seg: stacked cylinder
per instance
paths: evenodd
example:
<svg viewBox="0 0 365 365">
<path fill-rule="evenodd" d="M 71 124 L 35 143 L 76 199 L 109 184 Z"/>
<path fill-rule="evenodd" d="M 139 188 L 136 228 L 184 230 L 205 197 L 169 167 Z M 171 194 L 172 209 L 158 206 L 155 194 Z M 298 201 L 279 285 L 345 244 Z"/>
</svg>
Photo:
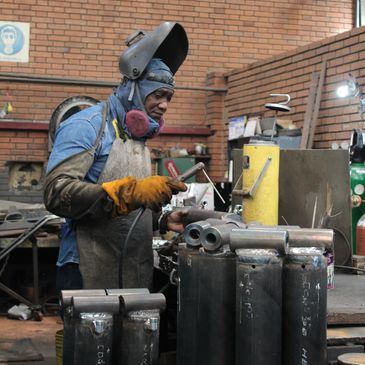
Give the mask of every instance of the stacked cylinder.
<svg viewBox="0 0 365 365">
<path fill-rule="evenodd" d="M 179 245 L 179 268 L 177 350 L 177 365 L 211 364 L 216 365 L 234 364 L 239 365 L 301 365 L 305 364 L 326 365 L 326 328 L 327 268 L 323 250 L 333 245 L 333 231 L 326 229 L 305 229 L 295 226 L 276 226 L 246 225 L 242 222 L 228 221 L 221 217 L 218 221 L 214 220 L 197 222 L 186 227 L 184 233 L 185 243 Z"/>
<path fill-rule="evenodd" d="M 165 297 L 159 293 L 151 294 L 146 288 L 138 288 L 134 289 L 78 290 L 61 291 L 61 303 L 64 316 L 64 335 L 63 364 L 81 365 L 86 364 L 116 364 L 133 365 L 138 364 L 157 365 L 159 353 L 159 325 L 160 313 L 165 307 Z"/>
</svg>

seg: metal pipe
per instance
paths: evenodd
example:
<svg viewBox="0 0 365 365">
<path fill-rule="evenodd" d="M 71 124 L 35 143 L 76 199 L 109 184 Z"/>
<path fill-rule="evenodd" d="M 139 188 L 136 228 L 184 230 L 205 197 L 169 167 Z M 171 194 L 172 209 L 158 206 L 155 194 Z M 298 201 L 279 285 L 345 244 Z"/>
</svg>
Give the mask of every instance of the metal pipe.
<svg viewBox="0 0 365 365">
<path fill-rule="evenodd" d="M 333 246 L 334 232 L 332 229 L 321 229 L 299 228 L 300 229 L 292 228 L 287 229 L 289 236 L 289 247 L 313 247 L 330 248 Z"/>
<path fill-rule="evenodd" d="M 119 313 L 120 308 L 120 304 L 119 297 L 115 295 L 109 296 L 87 296 L 83 297 L 79 296 L 75 297 L 72 297 L 72 315 L 77 316 L 83 313 L 108 313 L 115 314 Z"/>
<path fill-rule="evenodd" d="M 334 230 L 330 229 L 306 228 L 301 228 L 298 226 L 280 225 L 276 226 L 254 225 L 248 225 L 247 229 L 262 230 L 271 230 L 274 228 L 285 230 L 288 232 L 289 238 L 289 247 L 310 247 L 331 248 L 333 244 L 334 234 Z"/>
<path fill-rule="evenodd" d="M 202 221 L 212 218 L 219 219 L 239 221 L 242 222 L 242 217 L 236 214 L 218 211 L 201 209 L 192 207 L 186 207 L 178 210 L 183 213 L 182 216 L 183 216 L 182 221 L 185 227 L 190 224 L 195 222 Z"/>
<path fill-rule="evenodd" d="M 230 234 L 230 248 L 233 252 L 238 249 L 275 249 L 284 254 L 288 253 L 289 249 L 288 240 L 288 232 L 284 230 L 270 229 L 261 230 L 251 229 L 241 229 L 237 228 L 232 230 Z"/>
<path fill-rule="evenodd" d="M 191 223 L 185 227 L 183 235 L 184 237 L 185 242 L 190 246 L 195 247 L 199 246 L 203 243 L 202 242 L 201 240 L 203 231 L 208 228 L 215 224 L 216 225 L 220 225 L 224 222 L 220 219 L 214 218 L 204 220 L 195 222 L 196 223 Z"/>
<path fill-rule="evenodd" d="M 239 224 L 236 222 L 228 222 L 220 225 L 216 225 L 205 228 L 201 234 L 201 243 L 206 251 L 213 252 L 218 250 L 225 244 L 230 244 L 230 234 L 234 228 L 238 228 Z"/>
<path fill-rule="evenodd" d="M 146 288 L 128 288 L 124 289 L 106 289 L 107 296 L 108 295 L 115 295 L 120 296 L 120 295 L 139 294 L 148 294 L 150 293 L 148 289 Z"/>
<path fill-rule="evenodd" d="M 82 290 L 62 290 L 61 293 L 61 299 L 60 297 L 61 305 L 65 311 L 66 307 L 70 307 L 72 303 L 72 297 L 79 296 L 85 297 L 86 296 L 105 296 L 107 292 L 103 289 L 84 289 Z"/>
<path fill-rule="evenodd" d="M 120 301 L 120 311 L 125 313 L 133 311 L 152 310 L 158 310 L 163 311 L 166 306 L 166 300 L 165 296 L 161 293 L 154 293 L 152 294 L 135 294 L 123 295 L 119 297 Z"/>
</svg>

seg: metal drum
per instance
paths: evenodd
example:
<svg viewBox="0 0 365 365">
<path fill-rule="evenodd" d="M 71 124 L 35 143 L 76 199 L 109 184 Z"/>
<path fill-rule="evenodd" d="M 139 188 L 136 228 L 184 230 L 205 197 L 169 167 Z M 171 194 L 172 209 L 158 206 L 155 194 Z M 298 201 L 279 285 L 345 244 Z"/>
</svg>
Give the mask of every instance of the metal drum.
<svg viewBox="0 0 365 365">
<path fill-rule="evenodd" d="M 237 250 L 236 283 L 236 334 L 235 338 L 236 352 L 236 365 L 281 365 L 282 357 L 282 330 L 282 258 L 277 256 L 276 251 L 272 250 L 257 250 L 245 249 L 243 250 Z"/>
<path fill-rule="evenodd" d="M 316 253 L 311 253 L 314 249 L 304 249 L 292 249 L 289 255 L 285 256 L 283 271 L 283 365 L 301 365 L 305 363 L 310 364 L 323 365 L 327 365 L 326 332 L 327 323 L 326 318 L 327 294 L 327 272 L 326 261 L 322 253 L 316 250 Z"/>
</svg>

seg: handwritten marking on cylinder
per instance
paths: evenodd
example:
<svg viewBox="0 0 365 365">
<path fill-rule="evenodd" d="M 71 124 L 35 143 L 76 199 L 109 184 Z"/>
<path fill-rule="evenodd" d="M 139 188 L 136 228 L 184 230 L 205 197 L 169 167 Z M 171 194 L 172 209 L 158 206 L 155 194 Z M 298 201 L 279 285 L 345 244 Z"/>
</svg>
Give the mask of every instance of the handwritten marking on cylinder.
<svg viewBox="0 0 365 365">
<path fill-rule="evenodd" d="M 250 300 L 250 297 L 254 288 L 253 289 L 253 284 L 249 274 L 244 274 L 243 279 L 239 284 L 240 292 L 240 325 L 242 322 L 243 314 L 246 318 L 251 319 L 254 317 L 254 311 L 252 305 L 252 303 L 248 302 L 243 302 L 243 294 L 245 294 L 246 299 Z"/>
<path fill-rule="evenodd" d="M 302 348 L 301 361 L 301 365 L 308 365 L 308 361 L 307 350 L 304 348 Z"/>
<path fill-rule="evenodd" d="M 311 284 L 307 280 L 306 276 L 302 276 L 302 285 L 303 291 L 302 295 L 303 313 L 305 314 L 302 318 L 302 334 L 305 338 L 308 334 L 308 331 L 311 327 L 312 318 L 311 316 L 311 312 L 309 304 L 309 300 Z"/>
</svg>

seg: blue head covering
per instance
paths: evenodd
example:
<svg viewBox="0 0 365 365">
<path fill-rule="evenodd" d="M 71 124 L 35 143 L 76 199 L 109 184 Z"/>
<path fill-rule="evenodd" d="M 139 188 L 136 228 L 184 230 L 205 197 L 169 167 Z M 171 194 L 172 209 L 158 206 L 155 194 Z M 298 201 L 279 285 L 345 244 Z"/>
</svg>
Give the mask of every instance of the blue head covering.
<svg viewBox="0 0 365 365">
<path fill-rule="evenodd" d="M 111 120 L 116 119 L 124 132 L 131 137 L 132 137 L 125 123 L 125 118 L 126 112 L 134 109 L 141 110 L 145 112 L 144 103 L 148 95 L 161 88 L 165 88 L 174 89 L 175 84 L 172 73 L 166 64 L 162 60 L 154 58 L 150 61 L 141 77 L 135 81 L 125 78 L 118 87 L 114 89 L 108 100 L 109 106 L 109 116 Z M 157 121 L 154 120 L 148 116 L 150 123 L 149 131 L 145 137 L 147 138 L 155 133 L 160 126 Z"/>
</svg>

